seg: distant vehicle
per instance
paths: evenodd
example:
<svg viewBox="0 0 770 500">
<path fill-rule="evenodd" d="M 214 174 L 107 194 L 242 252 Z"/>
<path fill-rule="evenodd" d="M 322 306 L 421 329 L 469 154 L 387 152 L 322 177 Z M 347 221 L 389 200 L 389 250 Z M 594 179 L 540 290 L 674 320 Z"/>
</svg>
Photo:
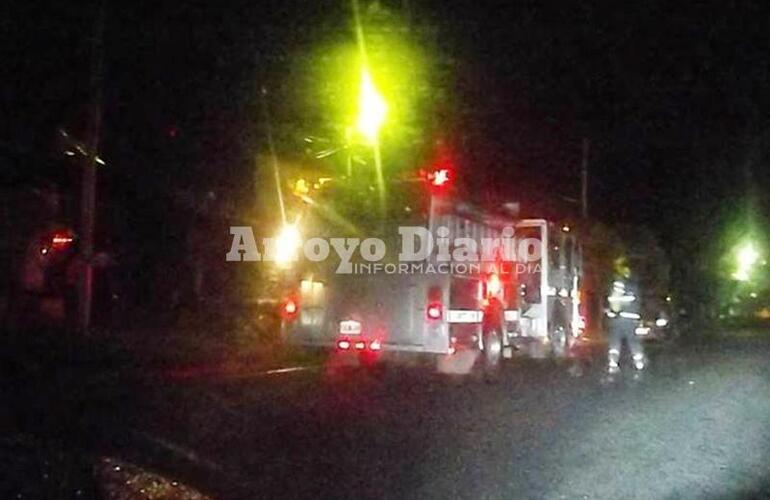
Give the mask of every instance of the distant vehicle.
<svg viewBox="0 0 770 500">
<path fill-rule="evenodd" d="M 666 310 L 654 309 L 658 311 L 656 314 L 644 314 L 635 330 L 637 336 L 646 341 L 661 341 L 668 340 L 672 337 L 671 320 L 670 314 Z"/>
<path fill-rule="evenodd" d="M 481 262 L 475 268 L 452 261 L 442 265 L 433 255 L 423 263 L 445 272 L 427 272 L 360 274 L 335 274 L 332 269 L 298 270 L 299 282 L 289 290 L 282 306 L 283 332 L 288 342 L 332 348 L 337 354 L 356 357 L 365 364 L 419 354 L 436 356 L 439 363 L 461 352 L 473 351 L 478 355 L 477 367 L 492 375 L 504 358 L 513 358 L 515 350 L 534 357 L 565 356 L 584 327 L 580 313 L 581 251 L 575 235 L 568 226 L 556 226 L 543 219 L 517 220 L 480 211 L 466 203 L 444 197 L 433 197 L 423 227 L 436 238 L 438 228 L 444 228 L 441 236 L 453 241 L 457 238 L 499 238 L 506 227 L 515 228 L 510 239 L 515 249 L 526 243 L 543 248 L 538 259 L 526 263 L 501 261 Z"/>
</svg>

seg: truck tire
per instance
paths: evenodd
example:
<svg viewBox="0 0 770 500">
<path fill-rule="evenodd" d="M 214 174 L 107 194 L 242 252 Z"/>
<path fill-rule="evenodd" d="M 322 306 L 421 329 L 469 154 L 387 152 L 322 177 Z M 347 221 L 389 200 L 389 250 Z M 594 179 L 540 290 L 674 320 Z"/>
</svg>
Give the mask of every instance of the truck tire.
<svg viewBox="0 0 770 500">
<path fill-rule="evenodd" d="M 486 330 L 483 335 L 483 350 L 481 354 L 483 375 L 486 382 L 496 382 L 499 377 L 501 367 L 502 353 L 502 329 L 498 326 Z"/>
</svg>

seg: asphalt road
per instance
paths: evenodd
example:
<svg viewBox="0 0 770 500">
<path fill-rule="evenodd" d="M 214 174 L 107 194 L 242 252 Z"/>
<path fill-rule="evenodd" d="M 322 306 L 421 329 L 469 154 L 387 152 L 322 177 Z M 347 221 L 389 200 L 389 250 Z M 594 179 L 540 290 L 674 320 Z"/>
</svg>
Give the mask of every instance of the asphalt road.
<svg viewBox="0 0 770 500">
<path fill-rule="evenodd" d="M 102 463 L 108 473 L 125 474 L 115 481 L 118 488 L 130 482 L 138 489 L 159 488 L 155 476 L 144 475 L 140 482 L 133 468 L 166 479 L 176 498 L 198 498 L 181 494 L 181 484 L 215 498 L 520 498 L 675 499 L 770 498 L 770 340 L 749 337 L 687 347 L 665 347 L 652 351 L 649 369 L 639 381 L 629 371 L 610 381 L 603 374 L 604 357 L 589 349 L 577 363 L 519 360 L 506 365 L 497 384 L 438 376 L 424 366 L 395 367 L 377 375 L 355 370 L 331 376 L 325 366 L 265 373 L 257 370 L 226 376 L 207 375 L 182 381 L 152 378 L 129 388 L 117 375 L 113 383 L 99 382 L 75 399 L 71 387 L 85 385 L 75 374 L 67 390 L 53 386 L 47 393 L 17 383 L 17 394 L 45 394 L 21 399 L 29 408 L 17 408 L 17 421 L 26 424 L 19 434 L 6 433 L 0 441 L 0 463 L 7 479 L 2 485 L 3 498 L 55 498 L 99 496 L 100 485 L 90 484 L 94 463 Z M 163 498 L 124 495 L 111 498 Z"/>
<path fill-rule="evenodd" d="M 396 368 L 375 376 L 355 371 L 333 378 L 322 368 L 273 374 L 198 380 L 154 388 L 133 422 L 132 453 L 118 447 L 115 452 L 159 469 L 217 498 L 648 498 L 770 498 L 770 341 L 746 339 L 694 347 L 667 348 L 653 354 L 649 369 L 639 381 L 629 372 L 612 381 L 604 379 L 598 359 L 583 359 L 580 371 L 574 365 L 540 361 L 518 361 L 506 366 L 497 385 L 439 377 L 420 367 Z"/>
</svg>

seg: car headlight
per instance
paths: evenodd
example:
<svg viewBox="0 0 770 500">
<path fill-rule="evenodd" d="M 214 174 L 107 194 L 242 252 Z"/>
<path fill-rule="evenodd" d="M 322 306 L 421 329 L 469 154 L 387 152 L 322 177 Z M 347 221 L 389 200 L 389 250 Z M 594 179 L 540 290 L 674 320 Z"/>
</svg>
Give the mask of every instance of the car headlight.
<svg viewBox="0 0 770 500">
<path fill-rule="evenodd" d="M 640 326 L 635 328 L 635 334 L 641 336 L 648 335 L 650 331 L 649 327 Z"/>
<path fill-rule="evenodd" d="M 658 327 L 664 327 L 668 325 L 668 320 L 664 318 L 659 318 L 655 321 L 655 325 Z"/>
</svg>

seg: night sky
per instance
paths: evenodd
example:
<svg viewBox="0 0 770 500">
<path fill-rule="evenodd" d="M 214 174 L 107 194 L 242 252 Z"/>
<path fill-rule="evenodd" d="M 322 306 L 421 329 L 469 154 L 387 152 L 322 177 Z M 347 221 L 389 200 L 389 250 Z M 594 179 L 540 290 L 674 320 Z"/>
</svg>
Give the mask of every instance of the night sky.
<svg viewBox="0 0 770 500">
<path fill-rule="evenodd" d="M 415 21 L 436 25 L 443 55 L 455 62 L 455 89 L 464 109 L 455 137 L 464 138 L 460 167 L 484 180 L 476 188 L 493 190 L 498 198 L 535 200 L 546 197 L 575 198 L 579 195 L 580 144 L 583 136 L 591 140 L 591 215 L 605 221 L 643 223 L 655 229 L 670 249 L 676 239 L 701 238 L 719 221 L 734 218 L 751 192 L 761 201 L 765 183 L 770 75 L 768 69 L 770 15 L 762 2 L 689 8 L 670 2 L 552 4 L 507 2 L 413 0 L 381 3 L 398 8 L 405 4 Z M 104 46 L 105 50 L 103 151 L 127 200 L 160 195 L 177 185 L 219 189 L 244 184 L 263 135 L 259 121 L 259 88 L 281 79 L 294 54 L 330 36 L 348 36 L 351 15 L 347 1 L 268 2 L 107 2 Z M 0 21 L 4 69 L 0 139 L 5 148 L 45 151 L 57 126 L 81 130 L 89 95 L 89 35 L 93 31 L 96 3 L 15 3 Z"/>
</svg>

